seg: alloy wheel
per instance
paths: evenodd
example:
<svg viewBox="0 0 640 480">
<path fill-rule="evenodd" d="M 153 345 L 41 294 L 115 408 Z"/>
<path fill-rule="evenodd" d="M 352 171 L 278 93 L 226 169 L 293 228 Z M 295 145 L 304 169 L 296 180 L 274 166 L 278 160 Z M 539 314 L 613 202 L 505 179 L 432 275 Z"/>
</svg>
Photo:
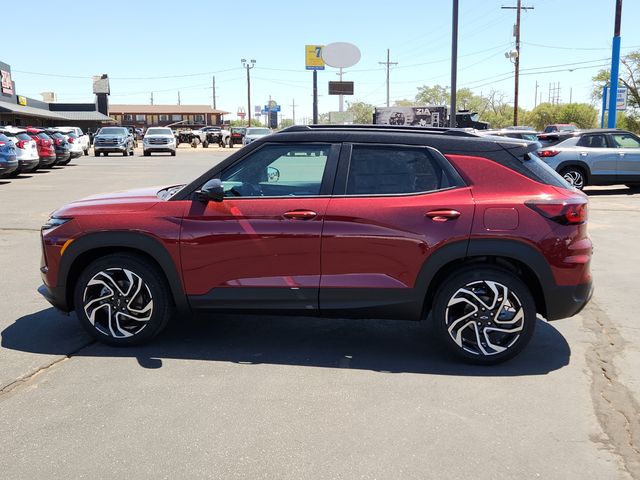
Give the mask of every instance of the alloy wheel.
<svg viewBox="0 0 640 480">
<path fill-rule="evenodd" d="M 582 189 L 584 186 L 584 176 L 580 171 L 576 170 L 568 170 L 563 173 L 563 178 L 572 186 L 578 189 Z"/>
<path fill-rule="evenodd" d="M 153 298 L 149 286 L 135 273 L 125 268 L 109 268 L 96 273 L 88 282 L 83 293 L 83 308 L 88 320 L 95 330 L 107 336 L 115 338 L 122 338 L 131 337 L 140 333 L 147 325 L 153 314 Z"/>
<path fill-rule="evenodd" d="M 460 288 L 452 295 L 447 304 L 445 318 L 447 332 L 451 338 L 460 348 L 469 353 L 480 356 L 492 356 L 506 351 L 517 342 L 524 328 L 525 315 L 522 303 L 512 290 L 499 282 L 485 280 L 471 282 Z"/>
</svg>

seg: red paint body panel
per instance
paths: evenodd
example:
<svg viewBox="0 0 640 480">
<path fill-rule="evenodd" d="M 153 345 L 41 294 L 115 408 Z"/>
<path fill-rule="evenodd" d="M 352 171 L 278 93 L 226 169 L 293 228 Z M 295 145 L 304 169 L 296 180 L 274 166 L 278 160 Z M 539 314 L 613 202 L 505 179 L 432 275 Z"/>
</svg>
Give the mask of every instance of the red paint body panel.
<svg viewBox="0 0 640 480">
<path fill-rule="evenodd" d="M 538 183 L 491 160 L 479 157 L 452 155 L 446 155 L 449 159 L 472 187 L 476 210 L 471 239 L 494 238 L 502 238 L 520 241 L 529 244 L 544 255 L 551 267 L 553 275 L 558 285 L 575 285 L 591 282 L 590 263 L 592 245 L 587 233 L 587 224 L 573 225 L 562 225 L 544 217 L 525 205 L 525 201 L 549 199 L 587 201 L 586 195 L 576 190 L 563 189 Z M 518 215 L 518 228 L 514 230 L 498 230 L 486 228 L 484 221 L 487 212 L 495 208 L 508 208 L 516 210 Z M 580 255 L 581 262 L 576 262 L 576 255 Z"/>
<path fill-rule="evenodd" d="M 210 202 L 206 205 L 199 202 L 190 202 L 184 218 L 181 239 L 182 247 L 183 275 L 187 293 L 191 295 L 203 295 L 218 287 L 297 287 L 318 288 L 320 283 L 320 253 L 322 225 L 329 198 L 289 198 L 267 199 L 257 198 L 230 199 L 218 203 Z M 314 211 L 318 216 L 309 219 L 285 218 L 284 214 L 296 210 Z"/>
<path fill-rule="evenodd" d="M 324 226 L 322 246 L 322 276 L 321 287 L 398 288 L 412 288 L 423 264 L 434 250 L 449 242 L 467 239 L 470 233 L 474 210 L 470 189 L 464 188 L 419 195 L 401 196 L 358 197 L 332 198 L 329 204 Z M 460 218 L 439 222 L 426 216 L 430 210 L 455 209 L 461 213 Z"/>
</svg>

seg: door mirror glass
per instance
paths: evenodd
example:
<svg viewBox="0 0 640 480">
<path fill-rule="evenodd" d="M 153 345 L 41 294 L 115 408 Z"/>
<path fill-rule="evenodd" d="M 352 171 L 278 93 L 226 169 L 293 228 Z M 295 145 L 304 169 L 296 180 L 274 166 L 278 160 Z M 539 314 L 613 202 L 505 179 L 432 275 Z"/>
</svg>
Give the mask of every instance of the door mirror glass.
<svg viewBox="0 0 640 480">
<path fill-rule="evenodd" d="M 274 167 L 268 167 L 267 170 L 267 181 L 270 183 L 278 182 L 278 181 L 280 177 L 280 170 Z"/>
<path fill-rule="evenodd" d="M 197 193 L 198 198 L 202 201 L 206 202 L 211 201 L 219 202 L 223 201 L 224 195 L 224 188 L 221 180 L 216 178 L 217 179 L 212 179 L 205 183 L 201 189 Z"/>
</svg>

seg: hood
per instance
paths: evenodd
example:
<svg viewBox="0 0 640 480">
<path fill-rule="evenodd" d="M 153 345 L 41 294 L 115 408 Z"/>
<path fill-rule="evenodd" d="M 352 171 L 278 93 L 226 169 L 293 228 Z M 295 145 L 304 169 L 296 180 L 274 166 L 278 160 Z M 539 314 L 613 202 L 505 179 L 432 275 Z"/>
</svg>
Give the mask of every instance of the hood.
<svg viewBox="0 0 640 480">
<path fill-rule="evenodd" d="M 148 134 L 143 137 L 144 139 L 155 138 L 166 138 L 173 139 L 176 137 L 172 134 Z"/>
<path fill-rule="evenodd" d="M 73 216 L 77 214 L 92 214 L 101 213 L 110 214 L 124 212 L 132 212 L 145 210 L 151 208 L 162 200 L 159 199 L 157 193 L 165 187 L 152 187 L 125 191 L 95 195 L 72 202 L 55 211 L 53 215 L 58 216 Z"/>
</svg>

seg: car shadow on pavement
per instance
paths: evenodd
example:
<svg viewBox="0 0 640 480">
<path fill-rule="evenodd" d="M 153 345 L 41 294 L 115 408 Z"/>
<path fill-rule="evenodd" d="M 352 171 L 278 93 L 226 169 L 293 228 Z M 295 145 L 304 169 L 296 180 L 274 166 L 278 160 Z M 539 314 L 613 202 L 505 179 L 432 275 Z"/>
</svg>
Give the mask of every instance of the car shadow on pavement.
<svg viewBox="0 0 640 480">
<path fill-rule="evenodd" d="M 562 335 L 549 323 L 538 320 L 534 337 L 529 345 L 519 356 L 501 365 L 486 367 L 468 365 L 453 358 L 437 343 L 429 322 L 412 322 L 408 321 L 323 319 L 304 317 L 253 316 L 245 315 L 220 315 L 173 322 L 162 334 L 147 345 L 125 348 L 116 348 L 90 341 L 73 316 L 65 317 L 50 308 L 21 318 L 1 332 L 1 346 L 8 349 L 48 355 L 72 355 L 76 357 L 106 357 L 135 358 L 141 367 L 154 369 L 163 367 L 163 359 L 201 360 L 245 364 L 270 364 L 333 368 L 361 369 L 381 372 L 493 377 L 500 376 L 543 375 L 568 365 L 571 354 L 570 347 Z"/>
</svg>

